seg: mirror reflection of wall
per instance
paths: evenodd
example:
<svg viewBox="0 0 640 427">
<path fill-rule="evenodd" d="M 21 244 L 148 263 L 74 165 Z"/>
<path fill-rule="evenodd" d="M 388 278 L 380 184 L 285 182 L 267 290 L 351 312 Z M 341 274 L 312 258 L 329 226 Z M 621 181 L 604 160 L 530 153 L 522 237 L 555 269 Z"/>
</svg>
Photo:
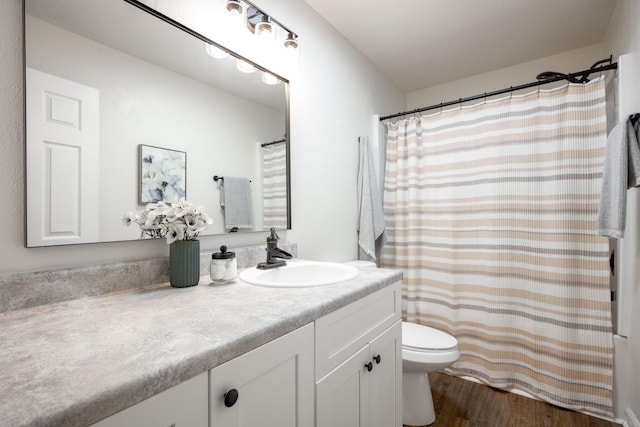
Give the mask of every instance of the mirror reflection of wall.
<svg viewBox="0 0 640 427">
<path fill-rule="evenodd" d="M 95 181 L 74 176 L 64 178 L 71 183 L 79 183 L 85 193 L 98 200 L 89 209 L 89 216 L 97 218 L 95 230 L 87 241 L 120 241 L 140 238 L 138 229 L 122 226 L 121 217 L 127 212 L 139 209 L 141 159 L 139 153 L 140 144 L 186 153 L 186 197 L 194 204 L 203 206 L 214 221 L 205 234 L 224 234 L 224 208 L 220 206 L 220 187 L 213 179 L 213 175 L 242 177 L 251 180 L 253 231 L 263 231 L 263 164 L 261 143 L 281 139 L 286 132 L 287 117 L 286 82 L 269 85 L 262 83 L 259 74 L 243 86 L 258 97 L 252 100 L 247 94 L 236 95 L 227 87 L 230 79 L 238 80 L 251 78 L 224 64 L 234 72 L 220 84 L 207 81 L 210 75 L 222 73 L 214 69 L 223 61 L 234 61 L 233 57 L 220 60 L 207 55 L 204 42 L 124 2 L 110 2 L 66 0 L 26 0 L 26 68 L 91 88 L 97 92 L 99 101 L 96 127 L 99 135 L 98 156 L 82 168 L 98 172 Z M 28 127 L 38 123 L 29 113 L 29 95 L 27 101 L 27 192 L 34 192 L 32 184 L 42 184 L 42 177 L 34 180 L 31 172 L 43 169 L 41 164 L 29 164 L 29 148 L 36 133 Z M 29 240 L 28 246 L 84 242 L 69 233 L 43 230 L 55 238 Z M 96 33 L 80 34 L 78 25 L 109 35 L 100 40 Z M 77 11 L 81 20 L 64 26 L 62 20 L 72 16 Z M 61 223 L 74 222 L 64 218 L 72 209 L 60 206 Z M 47 8 L 57 11 L 57 17 L 49 17 L 44 13 Z M 62 200 L 74 202 L 70 189 Z M 173 54 L 179 63 L 167 66 Z M 31 79 L 27 72 L 28 93 Z M 162 43 L 165 36 L 172 42 Z M 147 33 L 146 44 L 140 44 Z M 117 18 L 117 25 L 108 17 Z M 129 38 L 137 33 L 135 42 Z M 71 8 L 61 12 L 62 6 Z M 130 46 L 125 52 L 122 45 Z M 135 26 L 128 29 L 127 22 Z M 128 19 L 121 19 L 124 12 Z M 142 56 L 149 51 L 150 57 Z"/>
</svg>

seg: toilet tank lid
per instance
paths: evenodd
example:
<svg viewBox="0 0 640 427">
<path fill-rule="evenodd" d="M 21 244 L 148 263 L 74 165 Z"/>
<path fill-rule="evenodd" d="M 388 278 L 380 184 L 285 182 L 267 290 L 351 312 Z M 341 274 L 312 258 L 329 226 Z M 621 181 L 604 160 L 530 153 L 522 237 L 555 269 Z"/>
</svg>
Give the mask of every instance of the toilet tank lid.
<svg viewBox="0 0 640 427">
<path fill-rule="evenodd" d="M 457 346 L 457 339 L 447 333 L 434 328 L 418 324 L 406 322 L 402 322 L 402 341 L 403 347 L 418 350 L 422 349 L 429 350 L 443 350 L 453 348 Z"/>
</svg>

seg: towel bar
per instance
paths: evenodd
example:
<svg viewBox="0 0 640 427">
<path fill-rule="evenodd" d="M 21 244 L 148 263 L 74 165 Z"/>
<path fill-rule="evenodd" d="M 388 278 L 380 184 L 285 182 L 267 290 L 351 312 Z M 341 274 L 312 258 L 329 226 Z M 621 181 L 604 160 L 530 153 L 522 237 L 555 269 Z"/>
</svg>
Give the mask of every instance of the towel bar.
<svg viewBox="0 0 640 427">
<path fill-rule="evenodd" d="M 214 175 L 213 180 L 214 181 L 216 182 L 219 181 L 219 180 L 224 181 L 224 177 L 222 176 Z M 250 179 L 249 182 L 252 182 Z"/>
</svg>

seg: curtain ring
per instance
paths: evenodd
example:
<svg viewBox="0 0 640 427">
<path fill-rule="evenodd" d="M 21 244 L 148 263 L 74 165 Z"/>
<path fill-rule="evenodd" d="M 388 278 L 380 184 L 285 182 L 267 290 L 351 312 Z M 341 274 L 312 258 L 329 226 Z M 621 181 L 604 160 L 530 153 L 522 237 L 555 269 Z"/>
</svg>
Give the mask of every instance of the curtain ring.
<svg viewBox="0 0 640 427">
<path fill-rule="evenodd" d="M 484 92 L 483 100 L 484 100 L 483 104 L 486 105 L 487 101 L 487 94 L 488 93 Z"/>
</svg>

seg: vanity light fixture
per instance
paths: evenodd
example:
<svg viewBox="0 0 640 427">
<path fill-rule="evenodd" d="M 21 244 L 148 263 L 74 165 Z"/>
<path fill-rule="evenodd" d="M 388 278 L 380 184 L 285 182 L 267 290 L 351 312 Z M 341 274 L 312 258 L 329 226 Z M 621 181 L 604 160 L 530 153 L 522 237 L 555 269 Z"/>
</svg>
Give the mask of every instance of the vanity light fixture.
<svg viewBox="0 0 640 427">
<path fill-rule="evenodd" d="M 243 13 L 244 9 L 244 5 L 238 0 L 227 0 L 226 4 L 226 8 L 228 12 L 234 15 L 240 15 Z"/>
<path fill-rule="evenodd" d="M 249 63 L 241 59 L 238 59 L 236 64 L 236 68 L 240 71 L 244 73 L 252 73 L 256 71 L 256 67 Z"/>
<path fill-rule="evenodd" d="M 262 73 L 262 82 L 268 85 L 275 85 L 279 83 L 279 79 L 272 74 L 265 71 L 265 72 Z"/>
<path fill-rule="evenodd" d="M 228 0 L 226 4 L 227 11 L 235 15 L 240 15 L 246 8 L 246 25 L 249 30 L 257 36 L 263 36 L 274 33 L 276 29 L 275 26 L 280 27 L 287 35 L 283 44 L 286 48 L 293 49 L 298 48 L 299 44 L 297 38 L 297 34 L 292 31 L 280 22 L 259 8 L 251 2 L 247 0 Z"/>
<path fill-rule="evenodd" d="M 273 29 L 271 21 L 272 21 L 271 17 L 267 15 L 262 15 L 261 20 L 255 25 L 254 32 L 255 36 L 262 36 L 267 34 L 271 34 Z"/>
<path fill-rule="evenodd" d="M 284 46 L 288 49 L 296 49 L 298 46 L 297 36 L 294 32 L 289 32 L 287 38 L 284 42 Z"/>
<path fill-rule="evenodd" d="M 221 59 L 225 58 L 230 55 L 229 54 L 228 52 L 210 43 L 205 43 L 206 53 L 213 57 L 217 59 Z"/>
</svg>

